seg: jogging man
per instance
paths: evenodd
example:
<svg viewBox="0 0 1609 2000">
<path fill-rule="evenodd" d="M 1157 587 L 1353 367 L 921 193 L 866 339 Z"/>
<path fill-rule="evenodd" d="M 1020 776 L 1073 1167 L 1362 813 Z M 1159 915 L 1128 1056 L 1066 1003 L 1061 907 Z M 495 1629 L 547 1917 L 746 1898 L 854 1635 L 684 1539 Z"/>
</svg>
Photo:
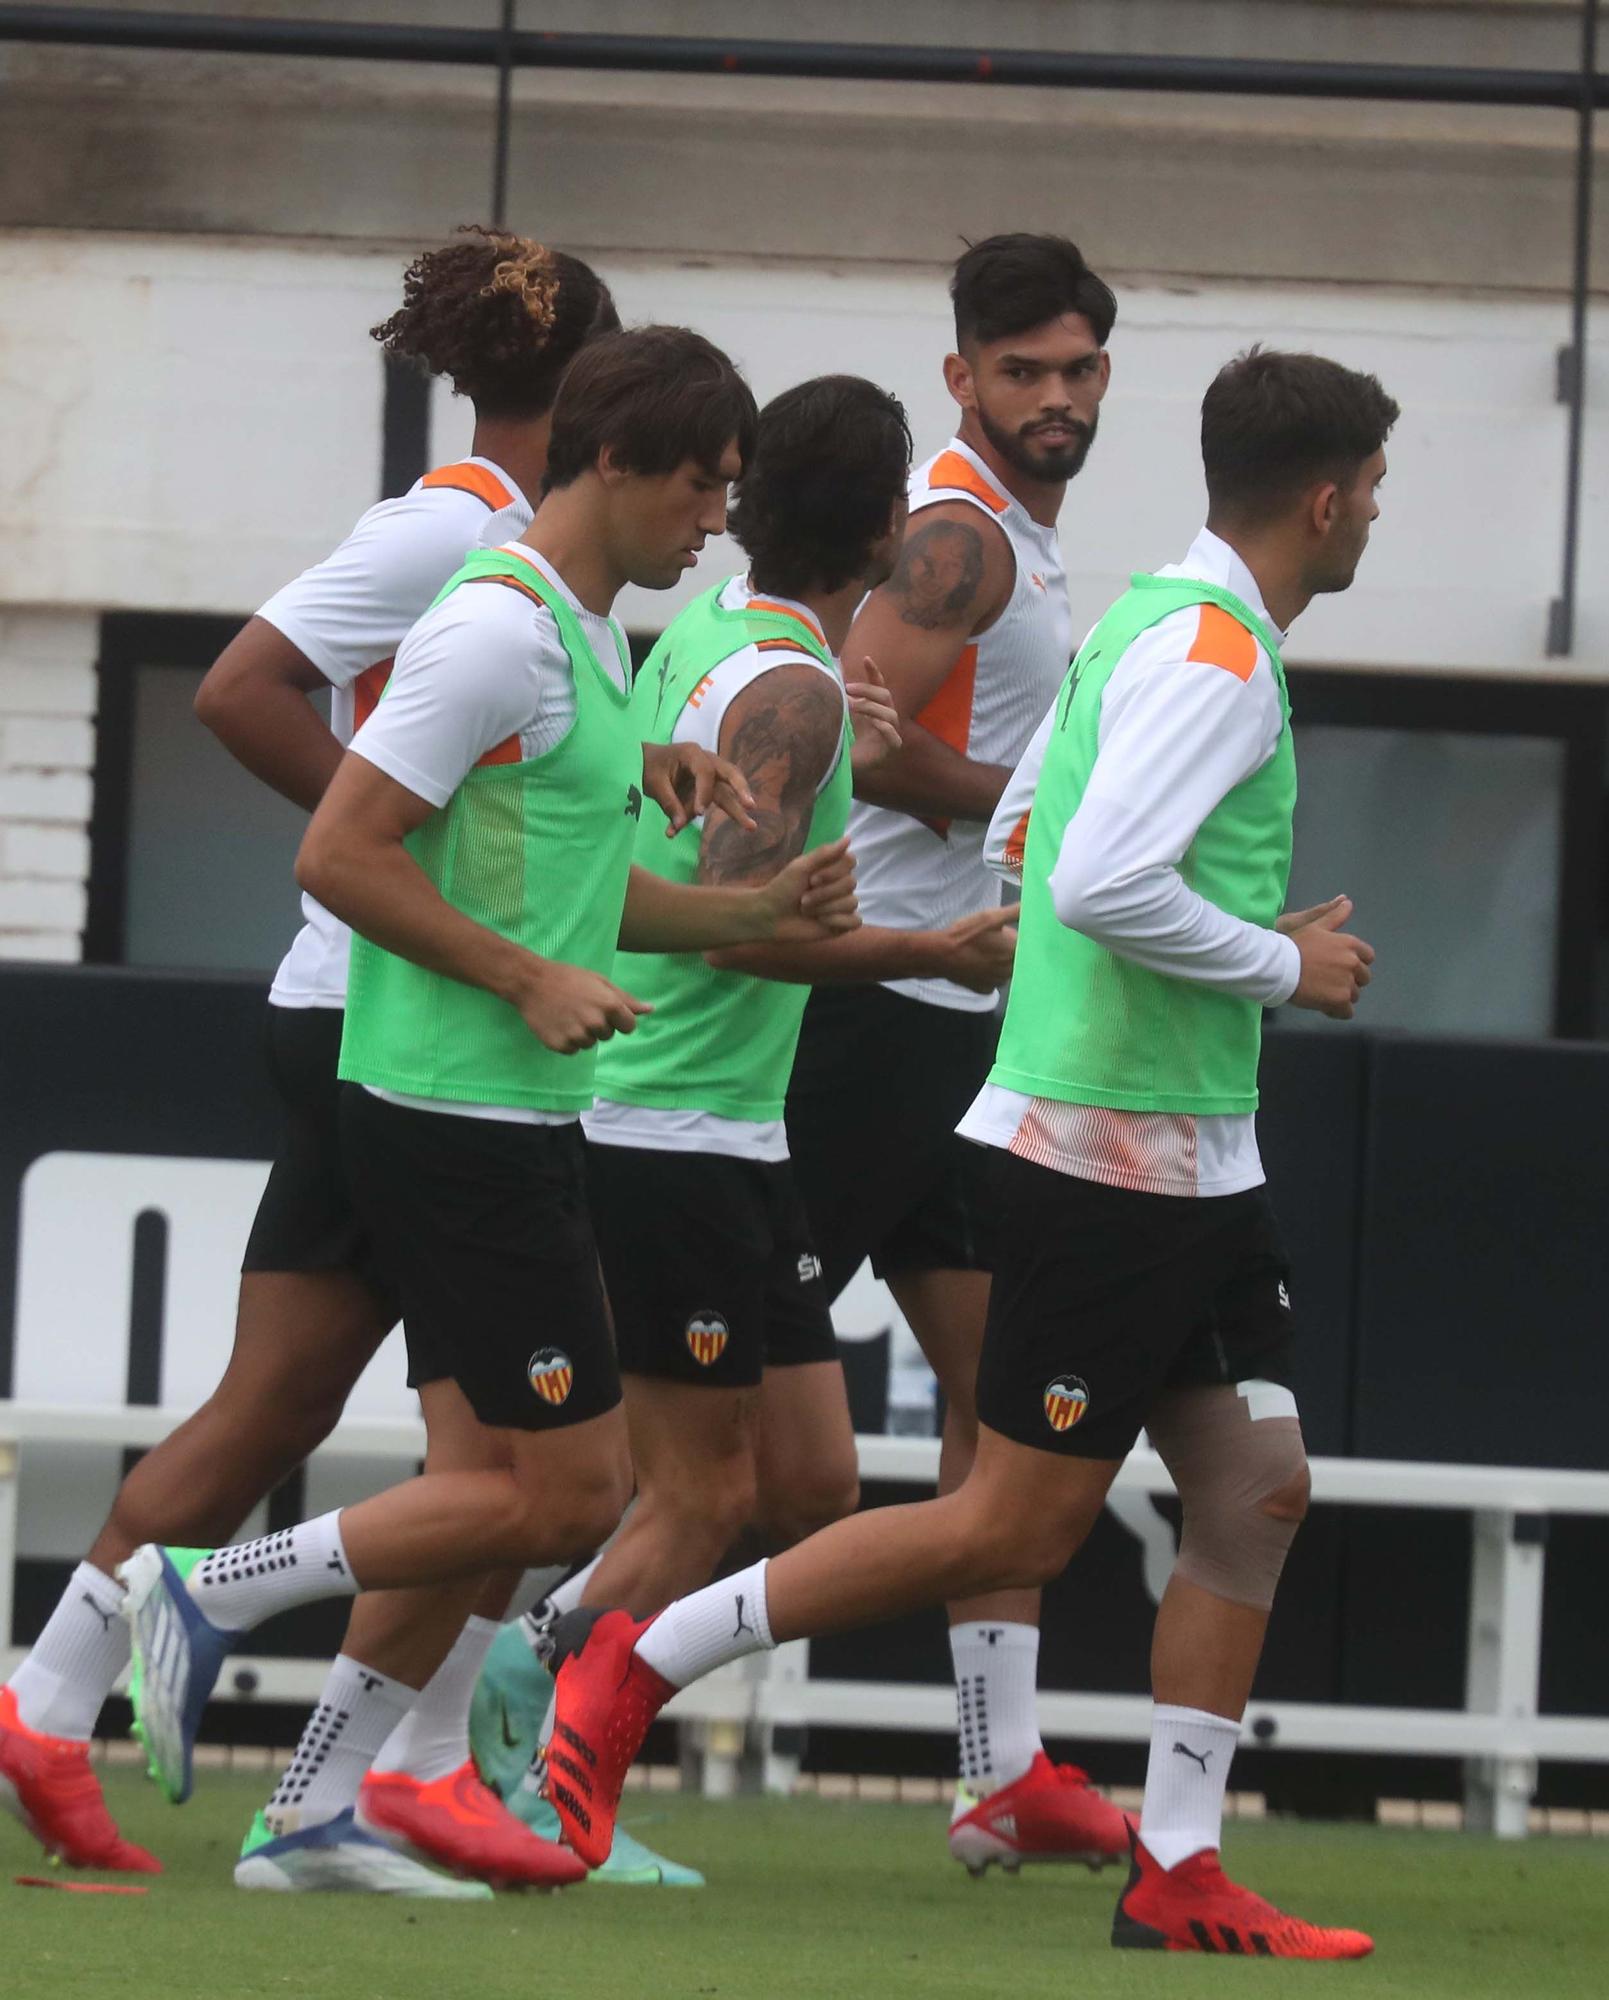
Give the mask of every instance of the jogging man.
<svg viewBox="0 0 1609 2000">
<path fill-rule="evenodd" d="M 859 778 L 851 826 L 867 928 L 937 931 L 1001 901 L 1000 881 L 983 865 L 983 832 L 1007 779 L 1066 672 L 1074 643 L 1057 518 L 1096 436 L 1117 302 L 1074 245 L 1057 236 L 994 236 L 965 251 L 952 276 L 956 347 L 945 363 L 945 382 L 962 413 L 958 432 L 911 480 L 910 518 L 896 572 L 861 608 L 845 647 L 846 672 L 855 679 L 868 656 L 883 670 L 899 717 L 901 749 Z M 904 973 L 868 967 L 860 983 L 818 989 L 809 1004 L 786 1110 L 790 1141 L 829 1296 L 835 1299 L 867 1256 L 894 1293 L 945 1393 L 940 1491 L 963 1479 L 976 1445 L 975 1381 L 988 1303 L 991 1235 L 980 1154 L 953 1131 L 987 1075 L 997 1031 L 995 986 L 1009 976 L 1013 929 L 991 931 L 995 981 L 963 980 L 934 962 Z M 1074 1767 L 1051 1764 L 1036 1719 L 1039 1593 L 1016 1589 L 950 1604 L 950 1645 L 957 1692 L 960 1780 L 949 1835 L 951 1852 L 976 1873 L 994 1862 L 1115 1861 L 1128 1855 L 1127 1821 Z"/>
<path fill-rule="evenodd" d="M 195 1730 L 220 1663 L 239 1634 L 281 1609 L 326 1596 L 366 1593 L 313 1725 L 247 1856 L 272 1846 L 281 1807 L 300 1825 L 334 1741 L 372 1751 L 408 1711 L 497 1569 L 504 1603 L 521 1570 L 595 1548 L 613 1530 L 632 1483 L 616 1375 L 582 1181 L 578 1114 L 591 1104 L 596 1044 L 634 1027 L 645 1006 L 606 977 L 617 944 L 692 950 L 772 937 L 816 938 L 857 922 L 846 843 L 802 857 L 761 889 L 681 888 L 630 866 L 644 774 L 623 633 L 607 614 L 625 583 L 669 588 L 725 520 L 726 489 L 753 446 L 751 395 L 725 356 L 682 328 L 601 336 L 571 364 L 553 415 L 544 501 L 524 539 L 472 555 L 403 644 L 388 691 L 333 778 L 302 847 L 299 878 L 357 932 L 342 1049 L 342 1144 L 356 1206 L 396 1287 L 430 1443 L 424 1475 L 358 1505 L 216 1553 L 143 1547 L 121 1568 L 134 1644 L 133 1703 L 154 1773 L 176 1800 L 188 1795 Z M 357 1825 L 415 1840 L 415 1794 L 381 1762 L 360 1781 Z"/>
<path fill-rule="evenodd" d="M 858 1625 L 947 1597 L 1045 1581 L 1079 1549 L 1142 1425 L 1169 1466 L 1184 1506 L 1181 1546 L 1153 1639 L 1153 1740 L 1142 1817 L 1112 1936 L 1117 1946 L 1311 1958 L 1364 1956 L 1369 1937 L 1292 1919 L 1223 1876 L 1218 1857 L 1224 1785 L 1283 1561 L 1307 1505 L 1308 1472 L 1290 1376 L 1294 1324 L 1285 1263 L 1257 1155 L 1254 1118 L 1262 1007 L 1288 1003 L 1347 1018 L 1368 980 L 1372 951 L 1339 928 L 1350 908 L 1343 897 L 1288 935 L 1277 928 L 1290 862 L 1296 770 L 1280 646 L 1312 596 L 1348 588 L 1367 542 L 1397 406 L 1375 379 L 1318 357 L 1251 350 L 1219 373 L 1202 405 L 1208 525 L 1175 569 L 1137 578 L 1081 648 L 1053 711 L 1027 829 L 1018 959 L 996 1066 L 962 1128 L 993 1151 L 998 1259 L 979 1383 L 980 1448 L 964 1484 L 939 1500 L 858 1516 L 673 1605 L 646 1627 L 615 1611 L 561 1639 L 549 1786 L 567 1836 L 585 1858 L 606 1839 L 619 1786 L 650 1719 L 675 1690 L 719 1664 L 785 1640 Z"/>
<path fill-rule="evenodd" d="M 50 1851 L 75 1866 L 153 1871 L 156 1858 L 119 1838 L 86 1757 L 96 1717 L 129 1657 L 115 1569 L 142 1540 L 220 1541 L 329 1434 L 358 1378 L 397 1317 L 394 1295 L 350 1202 L 336 1139 L 337 1076 L 349 946 L 347 925 L 307 893 L 303 926 L 274 978 L 267 1017 L 270 1070 L 284 1106 L 284 1136 L 245 1252 L 233 1357 L 212 1398 L 128 1473 L 105 1525 L 31 1650 L 0 1694 L 0 1795 Z M 369 509 L 337 550 L 273 596 L 220 656 L 198 694 L 198 714 L 248 770 L 309 811 L 318 804 L 356 725 L 372 713 L 403 637 L 484 533 L 502 540 L 525 529 L 545 470 L 552 407 L 562 373 L 585 344 L 619 325 L 610 291 L 586 263 L 521 236 L 467 228 L 446 246 L 420 254 L 404 273 L 402 306 L 372 332 L 388 353 L 450 380 L 476 412 L 470 457 L 430 471 L 405 494 Z M 386 1888 L 399 1893 L 450 1893 L 455 1886 L 370 1842 L 332 1840 L 326 1827 L 321 1847 L 301 1860 L 297 1880 Z M 405 1736 L 391 1749 L 427 1785 L 458 1689 L 446 1684 L 421 1702 L 412 1733 L 437 1732 L 423 1764 Z M 466 1819 L 444 1810 L 433 1814 L 450 1858 L 465 1858 Z M 644 774 L 674 812 L 678 768 Z M 495 1627 L 473 1621 L 465 1646 L 485 1648 Z M 330 690 L 328 725 L 312 696 Z"/>
</svg>

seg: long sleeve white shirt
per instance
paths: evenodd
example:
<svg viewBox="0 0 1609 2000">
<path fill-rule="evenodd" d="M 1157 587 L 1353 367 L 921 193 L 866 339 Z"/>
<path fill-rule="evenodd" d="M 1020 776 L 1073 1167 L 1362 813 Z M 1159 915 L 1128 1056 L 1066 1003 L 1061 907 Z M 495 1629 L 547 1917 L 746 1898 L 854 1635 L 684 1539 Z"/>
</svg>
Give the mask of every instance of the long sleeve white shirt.
<svg viewBox="0 0 1609 2000">
<path fill-rule="evenodd" d="M 1273 756 L 1283 726 L 1279 692 L 1267 651 L 1213 607 L 1192 607 L 1159 621 L 1129 645 L 1104 690 L 1096 759 L 1079 806 L 1064 829 L 1048 882 L 1057 918 L 1108 949 L 1164 976 L 1187 979 L 1269 1005 L 1282 1004 L 1295 988 L 1301 963 L 1291 940 L 1231 916 L 1192 890 L 1178 870 L 1201 825 L 1223 798 Z M 1035 1097 L 987 1084 L 959 1127 L 964 1136 L 999 1146 L 1079 1177 L 1148 1192 L 1204 1196 L 1234 1193 L 1263 1182 L 1253 1116 L 1126 1112 Z M 985 857 L 1002 872 L 1020 874 L 1026 825 L 1053 718 L 1047 715 L 1005 791 L 986 838 Z M 1251 573 L 1226 542 L 1204 529 L 1181 563 L 1158 572 L 1225 586 L 1273 627 Z"/>
</svg>

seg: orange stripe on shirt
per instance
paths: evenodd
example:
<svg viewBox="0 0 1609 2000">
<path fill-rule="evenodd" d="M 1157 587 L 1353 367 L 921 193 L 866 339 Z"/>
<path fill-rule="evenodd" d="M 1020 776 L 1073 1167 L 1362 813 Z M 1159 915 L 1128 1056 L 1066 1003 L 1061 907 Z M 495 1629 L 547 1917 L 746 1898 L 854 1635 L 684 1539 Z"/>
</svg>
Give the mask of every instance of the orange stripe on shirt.
<svg viewBox="0 0 1609 2000">
<path fill-rule="evenodd" d="M 371 666 L 358 676 L 352 685 L 354 709 L 353 733 L 364 724 L 377 706 L 390 677 L 394 664 L 394 656 Z"/>
<path fill-rule="evenodd" d="M 966 755 L 970 737 L 978 648 L 975 642 L 964 648 L 935 695 L 914 718 L 917 723 L 959 754 Z M 948 818 L 934 819 L 919 816 L 923 824 L 942 838 L 947 838 L 950 822 Z"/>
<path fill-rule="evenodd" d="M 816 640 L 824 643 L 822 634 L 815 622 L 792 606 L 759 597 L 753 597 L 748 600 L 746 608 L 751 611 L 757 611 L 769 613 L 790 619 L 797 623 Z M 760 643 L 773 645 L 790 643 L 786 641 L 768 641 Z"/>
<path fill-rule="evenodd" d="M 1005 843 L 1002 859 L 1005 866 L 1019 874 L 1023 872 L 1025 861 L 1025 852 L 1031 812 L 1023 812 Z"/>
<path fill-rule="evenodd" d="M 945 451 L 935 460 L 928 473 L 929 490 L 946 488 L 964 491 L 979 499 L 995 513 L 1004 513 L 1010 505 L 1009 501 L 970 461 L 956 451 Z"/>
<path fill-rule="evenodd" d="M 1242 682 L 1248 682 L 1256 666 L 1258 649 L 1255 637 L 1240 621 L 1215 603 L 1203 603 L 1200 607 L 1196 636 L 1186 657 L 1189 662 L 1215 665 L 1230 673 Z"/>
<path fill-rule="evenodd" d="M 494 512 L 513 505 L 514 496 L 500 479 L 484 467 L 470 462 L 461 462 L 432 470 L 423 477 L 421 484 L 425 489 L 448 488 L 469 493 L 480 499 Z"/>
</svg>

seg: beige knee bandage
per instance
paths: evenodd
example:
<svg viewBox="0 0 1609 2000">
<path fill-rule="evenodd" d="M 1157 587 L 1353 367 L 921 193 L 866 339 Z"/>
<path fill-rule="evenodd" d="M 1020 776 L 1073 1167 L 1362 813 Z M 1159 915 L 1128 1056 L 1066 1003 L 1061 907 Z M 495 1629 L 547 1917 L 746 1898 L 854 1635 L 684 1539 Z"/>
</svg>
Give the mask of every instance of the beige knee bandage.
<svg viewBox="0 0 1609 2000">
<path fill-rule="evenodd" d="M 1307 1506 L 1307 1462 L 1294 1396 L 1276 1384 L 1254 1382 L 1171 1391 L 1154 1408 L 1146 1424 L 1151 1440 L 1171 1473 L 1184 1509 L 1176 1574 L 1228 1601 L 1266 1610 L 1271 1603 L 1290 1546 Z"/>
</svg>

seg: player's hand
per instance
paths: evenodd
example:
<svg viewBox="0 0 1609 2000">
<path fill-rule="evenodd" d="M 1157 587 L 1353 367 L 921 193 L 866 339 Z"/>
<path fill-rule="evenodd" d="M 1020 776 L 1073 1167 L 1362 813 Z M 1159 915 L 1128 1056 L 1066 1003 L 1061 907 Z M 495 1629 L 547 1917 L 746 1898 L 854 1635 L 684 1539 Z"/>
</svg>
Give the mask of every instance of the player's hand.
<svg viewBox="0 0 1609 2000">
<path fill-rule="evenodd" d="M 853 730 L 851 757 L 852 770 L 859 772 L 873 767 L 901 746 L 898 713 L 883 677 L 872 659 L 868 656 L 862 663 L 862 679 L 845 684 Z"/>
<path fill-rule="evenodd" d="M 764 937 L 770 941 L 791 943 L 812 942 L 857 929 L 861 923 L 857 903 L 855 862 L 846 837 L 801 855 L 754 893 L 759 901 Z"/>
<path fill-rule="evenodd" d="M 660 807 L 668 820 L 667 837 L 673 837 L 692 821 L 701 817 L 714 805 L 747 830 L 753 831 L 757 825 L 749 810 L 755 801 L 743 773 L 736 765 L 694 744 L 643 744 L 643 789 Z"/>
<path fill-rule="evenodd" d="M 1354 907 L 1351 899 L 1344 894 L 1332 898 L 1325 903 L 1297 911 L 1287 911 L 1276 920 L 1275 929 L 1279 934 L 1289 936 L 1339 912 L 1339 920 L 1344 923 L 1350 916 Z"/>
<path fill-rule="evenodd" d="M 619 1033 L 632 1033 L 639 1018 L 653 1010 L 606 979 L 586 969 L 557 961 L 537 960 L 514 1001 L 529 1030 L 549 1049 L 564 1054 L 580 1052 Z"/>
<path fill-rule="evenodd" d="M 1310 920 L 1288 931 L 1301 957 L 1301 973 L 1288 1004 L 1323 1013 L 1332 1019 L 1350 1019 L 1362 990 L 1370 981 L 1375 952 L 1365 941 L 1342 932 L 1340 927 L 1352 910 L 1350 899 L 1338 896 L 1318 914 L 1300 912 Z"/>
<path fill-rule="evenodd" d="M 955 922 L 943 934 L 948 944 L 943 976 L 978 993 L 992 993 L 1011 977 L 1017 940 L 1017 907 L 1008 906 L 976 912 Z"/>
</svg>

